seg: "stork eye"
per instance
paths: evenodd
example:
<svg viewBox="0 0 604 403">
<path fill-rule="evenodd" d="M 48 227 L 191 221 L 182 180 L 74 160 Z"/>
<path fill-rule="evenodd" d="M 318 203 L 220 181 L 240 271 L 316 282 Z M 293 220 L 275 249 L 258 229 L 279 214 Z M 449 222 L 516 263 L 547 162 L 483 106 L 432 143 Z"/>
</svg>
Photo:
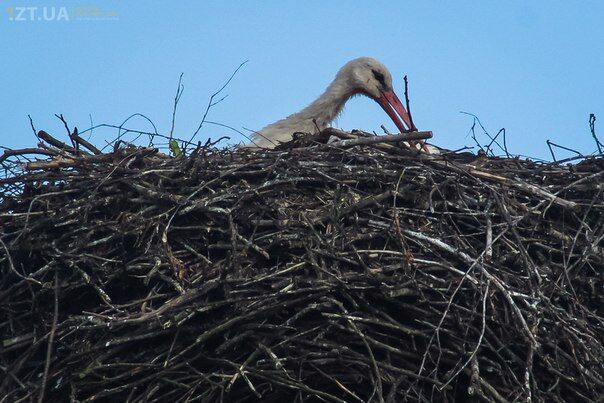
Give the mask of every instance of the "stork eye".
<svg viewBox="0 0 604 403">
<path fill-rule="evenodd" d="M 382 84 L 384 84 L 384 80 L 385 80 L 384 76 L 381 72 L 374 70 L 372 70 L 372 72 L 376 80 Z"/>
</svg>

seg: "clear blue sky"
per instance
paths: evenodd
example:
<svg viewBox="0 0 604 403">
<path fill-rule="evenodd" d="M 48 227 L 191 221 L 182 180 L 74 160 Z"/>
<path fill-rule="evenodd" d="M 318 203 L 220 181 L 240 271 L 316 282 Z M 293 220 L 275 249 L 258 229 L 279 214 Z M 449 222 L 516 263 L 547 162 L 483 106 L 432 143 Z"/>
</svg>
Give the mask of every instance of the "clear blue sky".
<svg viewBox="0 0 604 403">
<path fill-rule="evenodd" d="M 492 134 L 506 127 L 510 152 L 549 159 L 546 138 L 589 154 L 596 148 L 588 130 L 588 114 L 597 115 L 596 129 L 604 139 L 604 1 L 596 1 L 298 1 L 38 1 L 4 2 L 0 22 L 0 42 L 2 50 L 0 145 L 15 148 L 36 145 L 26 115 L 31 115 L 36 127 L 65 138 L 63 126 L 52 114 L 61 113 L 82 131 L 93 123 L 119 124 L 129 115 L 140 112 L 152 119 L 161 133 L 169 133 L 173 100 L 181 71 L 185 88 L 177 113 L 175 135 L 188 139 L 198 125 L 210 95 L 219 88 L 242 61 L 249 60 L 224 92 L 229 97 L 211 109 L 208 119 L 235 127 L 258 129 L 305 106 L 321 93 L 343 63 L 358 56 L 372 56 L 384 62 L 395 76 L 395 87 L 402 96 L 403 75 L 409 75 L 414 119 L 420 129 L 434 131 L 433 143 L 452 149 L 473 144 L 467 134 L 473 119 L 459 111 L 475 113 Z M 380 124 L 395 129 L 385 113 L 372 100 L 354 98 L 336 124 L 337 128 L 381 131 Z M 234 142 L 242 139 L 235 133 L 209 124 L 202 129 L 199 140 L 231 134 Z M 95 130 L 91 140 L 98 144 L 115 137 L 115 130 Z M 151 126 L 142 119 L 132 119 L 126 126 L 149 131 Z M 17 7 L 39 7 L 23 11 Z M 93 18 L 78 19 L 79 14 Z"/>
</svg>

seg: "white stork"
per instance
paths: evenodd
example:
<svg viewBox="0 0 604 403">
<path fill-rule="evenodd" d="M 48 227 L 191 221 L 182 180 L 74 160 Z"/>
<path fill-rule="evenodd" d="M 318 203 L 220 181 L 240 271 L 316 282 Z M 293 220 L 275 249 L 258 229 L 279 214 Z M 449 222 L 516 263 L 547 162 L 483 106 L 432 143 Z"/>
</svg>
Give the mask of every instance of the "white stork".
<svg viewBox="0 0 604 403">
<path fill-rule="evenodd" d="M 401 132 L 416 130 L 410 119 L 409 114 L 395 93 L 392 86 L 392 77 L 389 71 L 381 62 L 369 57 L 362 57 L 350 61 L 341 68 L 335 78 L 322 95 L 304 109 L 272 124 L 268 125 L 252 136 L 252 142 L 245 147 L 260 148 L 273 148 L 280 143 L 290 141 L 296 132 L 309 133 L 317 133 L 327 127 L 341 112 L 345 104 L 351 97 L 360 94 L 370 97 L 378 103 L 390 117 Z M 426 152 L 428 147 L 422 146 Z M 415 148 L 415 143 L 410 144 Z"/>
</svg>

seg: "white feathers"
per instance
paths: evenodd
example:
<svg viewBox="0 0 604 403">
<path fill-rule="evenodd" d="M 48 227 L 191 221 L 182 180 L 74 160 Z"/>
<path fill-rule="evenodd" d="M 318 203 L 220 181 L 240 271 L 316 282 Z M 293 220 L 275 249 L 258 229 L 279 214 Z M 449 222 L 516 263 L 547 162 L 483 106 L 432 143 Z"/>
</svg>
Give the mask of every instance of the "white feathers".
<svg viewBox="0 0 604 403">
<path fill-rule="evenodd" d="M 379 97 L 380 85 L 386 85 L 391 87 L 392 81 L 391 76 L 385 66 L 375 59 L 364 57 L 350 61 L 340 69 L 334 80 L 327 88 L 324 93 L 307 107 L 300 111 L 267 126 L 252 136 L 252 142 L 245 147 L 273 148 L 283 142 L 291 141 L 294 133 L 300 132 L 314 134 L 329 126 L 332 121 L 339 115 L 347 101 L 355 94 L 365 94 L 373 98 Z M 374 76 L 374 72 L 379 72 L 383 78 L 382 83 L 378 82 Z"/>
</svg>

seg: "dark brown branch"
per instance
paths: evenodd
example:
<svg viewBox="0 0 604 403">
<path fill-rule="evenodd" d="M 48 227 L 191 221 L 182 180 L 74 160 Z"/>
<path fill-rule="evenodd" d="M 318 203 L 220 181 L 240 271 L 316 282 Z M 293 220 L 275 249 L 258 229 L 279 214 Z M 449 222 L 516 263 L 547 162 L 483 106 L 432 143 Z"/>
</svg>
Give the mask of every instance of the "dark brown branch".
<svg viewBox="0 0 604 403">
<path fill-rule="evenodd" d="M 30 154 L 34 154 L 50 156 L 55 156 L 59 154 L 54 151 L 44 149 L 36 148 L 23 148 L 25 149 L 5 150 L 2 156 L 0 156 L 0 163 L 12 156 L 16 156 Z"/>
<path fill-rule="evenodd" d="M 41 140 L 45 141 L 49 144 L 60 149 L 61 150 L 69 152 L 75 154 L 77 153 L 77 151 L 74 147 L 70 146 L 63 142 L 55 138 L 46 132 L 42 130 L 38 132 L 38 136 Z"/>
</svg>

